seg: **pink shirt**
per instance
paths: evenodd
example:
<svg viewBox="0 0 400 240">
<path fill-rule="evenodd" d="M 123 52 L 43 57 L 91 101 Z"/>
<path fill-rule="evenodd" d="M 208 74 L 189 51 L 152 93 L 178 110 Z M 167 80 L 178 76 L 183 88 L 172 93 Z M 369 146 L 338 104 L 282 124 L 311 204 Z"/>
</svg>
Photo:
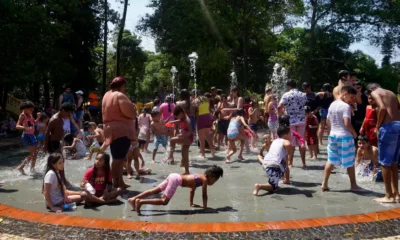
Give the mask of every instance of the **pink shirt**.
<svg viewBox="0 0 400 240">
<path fill-rule="evenodd" d="M 169 103 L 162 103 L 160 107 L 160 109 L 162 113 L 162 118 L 165 122 L 169 117 L 169 120 L 173 120 L 174 118 L 173 119 L 173 113 L 175 106 L 175 104 L 173 103 L 167 104 Z M 168 105 L 170 105 L 170 110 L 172 111 L 169 111 L 169 109 Z M 172 117 L 169 116 L 171 116 L 172 114 Z"/>
</svg>

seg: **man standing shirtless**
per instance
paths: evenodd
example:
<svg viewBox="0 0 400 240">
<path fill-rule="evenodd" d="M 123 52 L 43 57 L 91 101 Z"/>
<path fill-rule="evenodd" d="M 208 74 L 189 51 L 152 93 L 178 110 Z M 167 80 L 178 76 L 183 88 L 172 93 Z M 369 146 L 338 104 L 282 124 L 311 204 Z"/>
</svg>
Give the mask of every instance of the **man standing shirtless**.
<svg viewBox="0 0 400 240">
<path fill-rule="evenodd" d="M 374 201 L 381 203 L 391 203 L 400 200 L 398 188 L 398 163 L 400 155 L 400 104 L 396 96 L 393 92 L 382 88 L 376 83 L 372 83 L 368 85 L 368 92 L 375 101 L 378 107 L 376 130 L 375 130 L 378 137 L 378 142 L 379 162 L 381 166 L 386 192 L 385 197 L 374 199 Z"/>
<path fill-rule="evenodd" d="M 341 70 L 338 75 L 339 77 L 338 86 L 335 87 L 333 91 L 334 100 L 336 100 L 340 99 L 341 94 L 340 93 L 343 86 L 347 85 L 351 85 L 351 76 L 350 72 L 349 72 L 345 70 Z"/>
</svg>

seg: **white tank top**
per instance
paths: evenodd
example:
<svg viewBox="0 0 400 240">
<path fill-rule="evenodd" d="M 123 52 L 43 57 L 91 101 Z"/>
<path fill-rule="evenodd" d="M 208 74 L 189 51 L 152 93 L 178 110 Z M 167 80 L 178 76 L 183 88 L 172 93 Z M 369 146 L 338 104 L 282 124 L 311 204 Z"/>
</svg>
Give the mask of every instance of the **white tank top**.
<svg viewBox="0 0 400 240">
<path fill-rule="evenodd" d="M 273 141 L 267 154 L 265 155 L 264 160 L 264 166 L 278 166 L 280 165 L 282 160 L 285 159 L 288 154 L 286 150 L 283 145 L 284 139 L 280 138 L 278 138 Z"/>
</svg>

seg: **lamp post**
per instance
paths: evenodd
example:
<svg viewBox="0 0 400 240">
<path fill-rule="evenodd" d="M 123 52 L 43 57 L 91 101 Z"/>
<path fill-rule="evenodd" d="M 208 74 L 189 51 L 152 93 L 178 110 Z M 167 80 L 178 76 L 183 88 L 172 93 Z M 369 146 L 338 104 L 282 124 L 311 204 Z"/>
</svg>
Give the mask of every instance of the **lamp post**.
<svg viewBox="0 0 400 240">
<path fill-rule="evenodd" d="M 196 52 L 192 52 L 188 57 L 189 57 L 190 63 L 191 76 L 194 77 L 194 85 L 195 93 L 195 97 L 197 97 L 197 87 L 196 70 L 196 62 L 198 59 L 198 54 Z"/>
<path fill-rule="evenodd" d="M 172 92 L 174 99 L 175 102 L 175 93 L 174 95 L 176 84 L 176 76 L 178 72 L 177 68 L 174 66 L 173 65 L 170 71 L 172 75 L 171 79 L 172 83 Z"/>
</svg>

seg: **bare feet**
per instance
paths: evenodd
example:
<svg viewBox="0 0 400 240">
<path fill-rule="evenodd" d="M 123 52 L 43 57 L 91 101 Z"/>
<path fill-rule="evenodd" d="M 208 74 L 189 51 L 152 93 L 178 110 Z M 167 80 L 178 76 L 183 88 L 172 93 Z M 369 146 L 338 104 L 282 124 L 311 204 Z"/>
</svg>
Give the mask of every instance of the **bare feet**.
<svg viewBox="0 0 400 240">
<path fill-rule="evenodd" d="M 124 183 L 124 185 L 123 183 L 121 188 L 124 189 L 129 188 L 131 186 L 129 185 Z"/>
<path fill-rule="evenodd" d="M 356 187 L 351 187 L 350 191 L 355 192 L 360 192 L 365 191 L 365 189 L 358 186 L 354 186 Z"/>
<path fill-rule="evenodd" d="M 382 198 L 378 198 L 374 199 L 375 202 L 380 203 L 394 203 L 396 202 L 395 199 L 391 198 L 387 198 L 386 196 Z"/>
<path fill-rule="evenodd" d="M 257 196 L 260 189 L 260 185 L 259 184 L 255 184 L 254 187 L 253 195 L 256 196 Z"/>
<path fill-rule="evenodd" d="M 138 175 L 140 174 L 136 175 L 135 179 L 138 180 L 140 180 L 140 175 Z"/>
<path fill-rule="evenodd" d="M 313 155 L 312 160 L 318 160 L 316 156 L 314 156 Z"/>
<path fill-rule="evenodd" d="M 300 167 L 304 170 L 308 168 L 307 167 L 306 165 L 302 165 L 302 167 Z"/>
<path fill-rule="evenodd" d="M 292 168 L 292 164 L 290 164 L 289 163 L 288 168 Z"/>
<path fill-rule="evenodd" d="M 127 174 L 127 179 L 132 179 L 132 175 L 131 174 Z"/>
<path fill-rule="evenodd" d="M 133 210 L 136 211 L 135 207 L 135 203 L 136 199 L 135 197 L 128 199 L 128 203 L 132 206 Z"/>
<path fill-rule="evenodd" d="M 138 215 L 141 215 L 140 210 L 141 205 L 140 200 L 141 199 L 136 199 L 135 202 L 135 209 Z"/>
<path fill-rule="evenodd" d="M 240 160 L 245 160 L 242 155 L 239 155 L 238 158 Z"/>
<path fill-rule="evenodd" d="M 321 188 L 322 192 L 329 191 L 330 191 L 330 188 L 327 186 L 321 186 Z"/>
<path fill-rule="evenodd" d="M 226 158 L 225 162 L 226 164 L 230 164 L 231 163 L 230 159 Z"/>
<path fill-rule="evenodd" d="M 157 162 L 154 160 L 152 160 L 151 163 L 154 164 Z"/>
<path fill-rule="evenodd" d="M 26 175 L 26 173 L 25 173 L 23 168 L 19 167 L 17 169 L 20 173 L 22 175 Z"/>
<path fill-rule="evenodd" d="M 283 180 L 279 182 L 282 184 L 288 184 L 292 183 L 288 180 Z"/>
</svg>

